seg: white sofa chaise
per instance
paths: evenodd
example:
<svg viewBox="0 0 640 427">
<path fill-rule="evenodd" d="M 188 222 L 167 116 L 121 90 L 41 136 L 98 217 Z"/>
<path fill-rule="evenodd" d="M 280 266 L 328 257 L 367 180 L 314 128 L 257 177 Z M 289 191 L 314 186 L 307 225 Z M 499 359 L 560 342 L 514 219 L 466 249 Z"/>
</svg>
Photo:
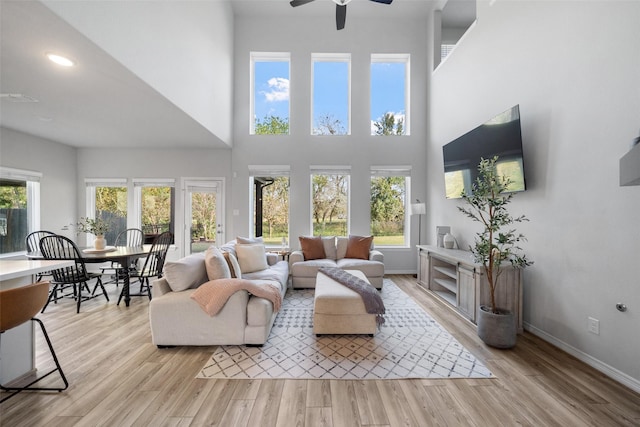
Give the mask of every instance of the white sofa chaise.
<svg viewBox="0 0 640 427">
<path fill-rule="evenodd" d="M 380 251 L 374 250 L 371 243 L 372 237 L 348 236 L 350 237 L 340 236 L 336 237 L 300 237 L 302 249 L 291 252 L 289 259 L 293 288 L 315 288 L 318 269 L 322 267 L 337 267 L 347 270 L 356 270 L 361 271 L 372 285 L 378 289 L 382 289 L 384 274 L 384 256 Z M 350 239 L 353 247 L 354 242 L 361 244 L 359 251 L 349 250 Z M 312 250 L 304 252 L 310 245 L 315 247 L 316 251 Z M 319 248 L 318 239 L 320 239 L 323 251 L 318 252 Z M 358 258 L 348 256 L 355 253 Z M 366 248 L 362 249 L 362 244 L 366 244 Z"/>
<path fill-rule="evenodd" d="M 226 345 L 261 345 L 266 342 L 276 316 L 271 301 L 252 295 L 244 289 L 234 293 L 219 312 L 211 318 L 196 301 L 191 297 L 198 287 L 209 280 L 206 271 L 204 254 L 193 254 L 174 263 L 166 263 L 164 277 L 152 282 L 152 299 L 149 306 L 149 316 L 153 343 L 159 347 L 188 345 L 193 346 Z M 289 272 L 287 261 L 279 261 L 276 254 L 265 253 L 265 269 L 257 271 L 235 274 L 242 264 L 236 257 L 234 249 L 235 241 L 225 245 L 227 250 L 226 259 L 232 259 L 236 271 L 230 270 L 231 276 L 277 285 L 283 298 L 286 291 Z M 180 282 L 177 287 L 172 282 Z"/>
</svg>

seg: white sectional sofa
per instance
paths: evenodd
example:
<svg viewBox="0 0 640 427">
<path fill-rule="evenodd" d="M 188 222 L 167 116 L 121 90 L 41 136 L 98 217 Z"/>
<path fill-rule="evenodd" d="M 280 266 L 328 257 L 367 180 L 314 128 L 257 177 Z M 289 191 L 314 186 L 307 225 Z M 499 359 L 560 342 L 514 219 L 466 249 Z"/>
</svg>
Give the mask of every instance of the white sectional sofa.
<svg viewBox="0 0 640 427">
<path fill-rule="evenodd" d="M 236 291 L 216 315 L 210 317 L 192 297 L 197 288 L 209 280 L 204 254 L 193 254 L 173 263 L 169 262 L 165 264 L 164 277 L 152 282 L 152 299 L 149 306 L 149 316 L 153 343 L 159 347 L 188 345 L 193 346 L 224 345 L 261 345 L 266 342 L 276 316 L 272 302 L 264 298 L 257 297 L 244 290 Z M 275 254 L 265 253 L 265 269 L 246 273 L 239 272 L 239 277 L 260 283 L 276 284 L 283 298 L 286 291 L 289 272 L 287 261 L 278 261 L 279 257 Z M 233 276 L 242 265 L 242 259 L 236 258 L 236 242 L 232 241 L 221 248 L 226 254 L 227 260 L 231 260 L 229 274 Z"/>
<path fill-rule="evenodd" d="M 337 237 L 321 237 L 322 244 L 324 251 L 324 257 L 316 259 L 317 253 L 310 258 L 305 256 L 304 248 L 294 251 L 290 254 L 289 259 L 293 288 L 315 288 L 316 278 L 318 269 L 322 267 L 337 267 L 347 270 L 358 270 L 364 273 L 371 284 L 378 289 L 382 289 L 384 273 L 384 256 L 381 252 L 376 250 L 370 245 L 366 249 L 365 253 L 361 253 L 359 258 L 348 257 L 349 240 L 368 239 L 357 236 L 351 236 L 347 237 L 339 236 Z M 301 241 L 301 247 L 305 244 Z M 312 239 L 303 237 L 302 239 Z"/>
</svg>

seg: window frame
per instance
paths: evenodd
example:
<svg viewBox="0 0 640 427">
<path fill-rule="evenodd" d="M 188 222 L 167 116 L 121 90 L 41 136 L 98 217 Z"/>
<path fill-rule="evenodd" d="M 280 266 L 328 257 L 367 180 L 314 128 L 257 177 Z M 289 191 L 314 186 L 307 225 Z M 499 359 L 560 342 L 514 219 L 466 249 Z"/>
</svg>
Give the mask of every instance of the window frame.
<svg viewBox="0 0 640 427">
<path fill-rule="evenodd" d="M 127 225 L 129 224 L 130 218 L 129 219 L 130 211 L 130 190 L 127 178 L 85 178 L 86 195 L 85 210 L 85 218 L 95 219 L 96 215 L 96 187 L 123 187 L 127 189 Z M 93 243 L 94 237 L 89 233 L 85 233 L 85 245 L 90 247 Z"/>
<path fill-rule="evenodd" d="M 142 222 L 142 189 L 146 187 L 169 187 L 173 189 L 172 204 L 170 208 L 173 213 L 173 227 L 169 227 L 175 237 L 175 231 L 177 227 L 176 213 L 178 208 L 177 204 L 176 180 L 172 178 L 132 178 L 133 194 L 133 201 L 132 208 L 127 210 L 132 214 L 131 220 L 128 217 L 128 227 L 143 229 Z"/>
<path fill-rule="evenodd" d="M 346 218 L 346 231 L 345 235 L 350 235 L 351 213 L 351 204 L 350 206 L 351 198 L 351 165 L 310 165 L 309 184 L 310 222 L 310 235 L 314 237 L 313 216 L 313 176 L 318 175 L 345 175 L 347 179 L 346 204 L 347 213 Z"/>
<path fill-rule="evenodd" d="M 248 165 L 249 173 L 249 221 L 250 237 L 255 237 L 256 221 L 255 184 L 255 177 L 287 177 L 289 181 L 287 220 L 286 241 L 288 246 L 290 244 L 291 232 L 291 173 L 291 169 L 289 165 Z M 280 248 L 284 245 L 274 245 L 265 243 L 266 248 Z"/>
<path fill-rule="evenodd" d="M 255 112 L 255 100 L 256 96 L 255 91 L 255 66 L 256 62 L 288 62 L 288 69 L 289 81 L 291 84 L 291 52 L 256 52 L 252 51 L 250 54 L 250 74 L 249 95 L 250 99 L 249 106 L 249 135 L 257 135 L 255 131 L 255 126 L 257 118 Z M 289 124 L 288 134 L 276 134 L 279 135 L 291 135 L 291 98 L 289 94 L 287 119 Z"/>
<path fill-rule="evenodd" d="M 372 53 L 370 61 L 370 72 L 371 74 L 371 68 L 374 63 L 404 63 L 405 65 L 404 109 L 404 133 L 401 135 L 377 135 L 372 133 L 371 136 L 409 136 L 410 134 L 411 115 L 410 108 L 411 103 L 410 96 L 411 89 L 410 72 L 411 68 L 410 53 L 402 53 L 390 54 L 392 53 L 380 54 Z M 372 116 L 371 103 L 373 97 L 371 85 L 373 80 L 370 73 L 370 84 L 369 85 L 370 95 L 369 116 Z"/>
<path fill-rule="evenodd" d="M 41 172 L 12 168 L 0 166 L 0 179 L 13 181 L 26 182 L 27 210 L 27 234 L 41 229 L 41 210 L 40 203 L 41 199 L 40 192 L 40 182 L 43 176 Z M 0 259 L 12 257 L 18 255 L 26 254 L 26 246 L 24 251 L 11 252 L 0 254 Z"/>
<path fill-rule="evenodd" d="M 352 100 L 351 96 L 352 88 L 352 83 L 351 79 L 352 73 L 352 68 L 351 53 L 311 53 L 310 86 L 310 134 L 313 136 L 346 136 L 351 135 L 351 112 Z M 347 114 L 346 133 L 342 134 L 334 135 L 318 134 L 314 132 L 315 126 L 315 113 L 314 109 L 315 101 L 314 93 L 315 81 L 315 62 L 324 62 L 347 63 Z"/>
<path fill-rule="evenodd" d="M 382 245 L 375 243 L 376 247 L 387 248 L 398 248 L 405 249 L 411 247 L 411 231 L 410 227 L 411 221 L 410 203 L 411 185 L 411 177 L 412 167 L 403 165 L 397 166 L 383 166 L 370 166 L 370 182 L 375 177 L 405 177 L 405 185 L 403 205 L 404 206 L 403 243 L 402 245 Z M 370 217 L 370 231 L 373 236 L 373 230 L 371 226 L 372 218 Z M 374 236 L 374 243 L 375 241 L 375 234 Z"/>
</svg>

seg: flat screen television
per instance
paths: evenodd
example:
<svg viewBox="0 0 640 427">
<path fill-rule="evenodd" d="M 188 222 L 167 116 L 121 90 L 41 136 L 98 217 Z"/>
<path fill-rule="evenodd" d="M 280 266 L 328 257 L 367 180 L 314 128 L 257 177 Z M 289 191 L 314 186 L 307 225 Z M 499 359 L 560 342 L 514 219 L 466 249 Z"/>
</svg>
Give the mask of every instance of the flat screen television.
<svg viewBox="0 0 640 427">
<path fill-rule="evenodd" d="M 524 191 L 526 189 L 525 180 L 519 106 L 518 104 L 494 117 L 481 125 L 443 146 L 443 152 L 445 179 L 445 193 L 447 198 L 461 198 L 463 190 L 471 194 L 472 185 L 476 180 L 478 173 L 477 167 L 482 158 L 489 159 L 498 156 L 497 168 L 499 173 L 510 178 L 512 182 L 509 188 L 510 192 Z"/>
</svg>

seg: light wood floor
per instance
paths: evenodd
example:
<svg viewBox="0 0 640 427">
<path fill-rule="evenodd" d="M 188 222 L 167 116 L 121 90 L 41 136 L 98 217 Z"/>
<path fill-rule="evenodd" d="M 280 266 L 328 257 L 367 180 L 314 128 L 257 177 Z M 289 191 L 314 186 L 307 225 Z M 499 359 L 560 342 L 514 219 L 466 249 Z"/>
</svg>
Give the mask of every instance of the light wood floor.
<svg viewBox="0 0 640 427">
<path fill-rule="evenodd" d="M 21 393 L 0 405 L 0 426 L 188 426 L 214 425 L 223 426 L 433 426 L 440 425 L 463 426 L 617 426 L 640 426 L 640 396 L 563 352 L 528 333 L 520 336 L 515 350 L 497 350 L 486 347 L 477 337 L 473 327 L 416 287 L 416 279 L 409 275 L 388 276 L 404 290 L 410 294 L 468 349 L 484 362 L 497 378 L 491 379 L 350 381 L 341 380 L 207 380 L 194 378 L 216 347 L 185 347 L 159 350 L 151 344 L 148 320 L 148 300 L 135 296 L 130 307 L 116 306 L 117 295 L 114 285 L 110 285 L 111 302 L 107 303 L 102 298 L 88 302 L 77 315 L 72 301 L 63 301 L 42 315 L 71 386 L 63 393 Z M 44 353 L 37 357 L 42 370 L 51 363 Z"/>
</svg>

